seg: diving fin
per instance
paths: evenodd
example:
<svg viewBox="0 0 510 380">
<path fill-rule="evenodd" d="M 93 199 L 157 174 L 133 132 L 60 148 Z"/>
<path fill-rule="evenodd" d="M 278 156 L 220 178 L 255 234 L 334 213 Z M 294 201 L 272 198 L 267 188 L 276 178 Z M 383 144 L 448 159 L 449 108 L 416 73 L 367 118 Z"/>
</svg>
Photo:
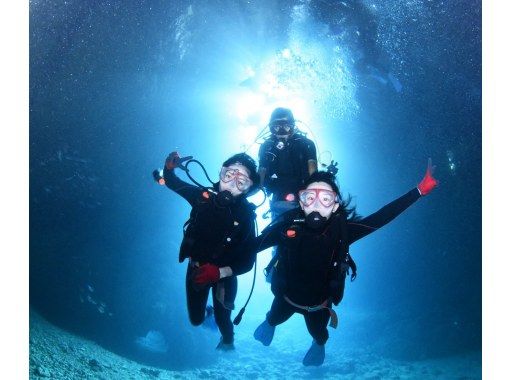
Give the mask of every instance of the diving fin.
<svg viewBox="0 0 510 380">
<path fill-rule="evenodd" d="M 323 364 L 325 357 L 325 345 L 319 345 L 314 339 L 311 346 L 302 361 L 303 365 L 308 366 L 319 366 Z"/>
<path fill-rule="evenodd" d="M 262 324 L 258 326 L 253 335 L 255 339 L 261 342 L 264 346 L 268 346 L 271 344 L 274 334 L 275 330 L 275 326 L 271 326 L 266 319 Z"/>
</svg>

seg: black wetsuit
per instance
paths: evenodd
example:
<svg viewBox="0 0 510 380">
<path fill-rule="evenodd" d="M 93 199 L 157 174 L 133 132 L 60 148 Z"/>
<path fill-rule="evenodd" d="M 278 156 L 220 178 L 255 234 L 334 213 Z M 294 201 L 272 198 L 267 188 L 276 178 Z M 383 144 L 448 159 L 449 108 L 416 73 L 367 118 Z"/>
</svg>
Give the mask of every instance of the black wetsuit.
<svg viewBox="0 0 510 380">
<path fill-rule="evenodd" d="M 215 200 L 215 194 L 187 183 L 178 178 L 172 170 L 164 169 L 164 177 L 166 186 L 187 200 L 192 207 L 190 223 L 188 227 L 187 236 L 181 246 L 181 261 L 186 257 L 190 258 L 186 276 L 186 291 L 188 312 L 190 320 L 193 325 L 199 325 L 204 321 L 206 305 L 210 288 L 213 288 L 213 302 L 215 319 L 223 338 L 223 343 L 233 343 L 233 325 L 230 318 L 234 305 L 237 289 L 237 280 L 236 276 L 248 272 L 254 266 L 255 254 L 243 249 L 243 245 L 255 238 L 255 219 L 254 206 L 243 197 L 235 199 L 234 203 L 227 207 L 220 207 Z M 230 266 L 234 275 L 222 279 L 213 285 L 200 289 L 194 287 L 191 279 L 194 266 L 210 263 L 220 267 Z"/>
<path fill-rule="evenodd" d="M 288 138 L 287 142 L 282 142 L 284 149 L 277 149 L 278 139 L 274 136 L 265 141 L 261 146 L 259 152 L 259 162 L 260 168 L 266 168 L 265 179 L 265 186 L 268 192 L 273 194 L 272 201 L 277 201 L 284 200 L 285 195 L 291 193 L 297 195 L 298 190 L 301 189 L 304 182 L 309 176 L 308 167 L 308 161 L 311 160 L 317 161 L 316 147 L 312 141 L 300 133 L 296 133 Z"/>
<path fill-rule="evenodd" d="M 277 245 L 285 247 L 276 266 L 277 276 L 273 275 L 272 289 L 275 297 L 270 310 L 267 315 L 267 320 L 270 325 L 275 326 L 284 322 L 296 312 L 303 314 L 309 332 L 318 344 L 323 345 L 329 337 L 327 327 L 330 316 L 328 309 L 311 312 L 306 311 L 291 305 L 284 297 L 301 306 L 316 306 L 325 302 L 329 308 L 332 304 L 331 275 L 332 253 L 335 247 L 335 236 L 341 236 L 340 231 L 333 231 L 342 225 L 346 226 L 348 245 L 366 236 L 388 223 L 400 214 L 421 197 L 418 189 L 414 188 L 406 194 L 390 203 L 372 215 L 354 220 L 347 220 L 343 224 L 331 222 L 336 218 L 330 218 L 329 223 L 321 230 L 312 230 L 303 223 L 294 223 L 295 218 L 277 223 L 269 226 L 257 237 L 255 250 L 259 252 L 269 247 Z M 304 218 L 304 214 L 300 209 L 294 216 Z M 289 237 L 289 228 L 296 232 L 294 237 Z"/>
</svg>

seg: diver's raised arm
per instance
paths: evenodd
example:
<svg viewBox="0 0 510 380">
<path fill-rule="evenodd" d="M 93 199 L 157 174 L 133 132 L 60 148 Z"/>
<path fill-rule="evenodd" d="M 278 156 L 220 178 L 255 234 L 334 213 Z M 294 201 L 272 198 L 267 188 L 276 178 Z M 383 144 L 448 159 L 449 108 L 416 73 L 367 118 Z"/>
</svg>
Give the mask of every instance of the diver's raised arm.
<svg viewBox="0 0 510 380">
<path fill-rule="evenodd" d="M 436 187 L 438 182 L 432 175 L 434 169 L 429 158 L 427 170 L 424 177 L 420 183 L 414 188 L 402 196 L 386 205 L 376 212 L 366 217 L 359 220 L 351 221 L 347 222 L 348 229 L 349 243 L 350 244 L 375 231 L 393 220 L 421 197 L 427 195 Z"/>
<path fill-rule="evenodd" d="M 184 181 L 177 177 L 175 173 L 175 168 L 179 167 L 180 163 L 180 157 L 178 153 L 174 151 L 170 153 L 166 159 L 164 168 L 163 173 L 164 182 L 167 187 L 171 190 L 175 192 L 184 198 L 192 205 L 196 202 L 199 196 L 201 190 L 196 186 L 188 183 Z"/>
</svg>

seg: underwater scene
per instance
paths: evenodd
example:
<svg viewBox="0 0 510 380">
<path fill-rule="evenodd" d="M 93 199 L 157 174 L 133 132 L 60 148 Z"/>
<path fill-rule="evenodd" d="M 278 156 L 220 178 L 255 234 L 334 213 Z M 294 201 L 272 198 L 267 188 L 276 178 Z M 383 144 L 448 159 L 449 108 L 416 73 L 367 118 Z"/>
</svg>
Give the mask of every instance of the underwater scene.
<svg viewBox="0 0 510 380">
<path fill-rule="evenodd" d="M 126 1 L 30 0 L 29 11 L 29 379 L 482 379 L 482 1 L 397 0 L 152 0 Z"/>
</svg>

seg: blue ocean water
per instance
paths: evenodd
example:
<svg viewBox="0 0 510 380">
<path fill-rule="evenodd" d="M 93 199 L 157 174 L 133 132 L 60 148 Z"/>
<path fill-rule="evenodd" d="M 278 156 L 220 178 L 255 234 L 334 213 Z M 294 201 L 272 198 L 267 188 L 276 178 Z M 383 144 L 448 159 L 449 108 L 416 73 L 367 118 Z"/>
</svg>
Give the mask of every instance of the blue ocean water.
<svg viewBox="0 0 510 380">
<path fill-rule="evenodd" d="M 332 377 L 331 368 L 345 368 L 343 376 L 361 377 L 373 357 L 413 364 L 481 353 L 481 1 L 341 1 L 323 0 L 279 1 L 162 1 L 30 1 L 30 306 L 54 325 L 91 340 L 126 359 L 168 370 L 209 369 L 225 359 L 214 350 L 220 335 L 216 330 L 192 327 L 188 320 L 184 290 L 185 265 L 177 263 L 182 227 L 190 212 L 187 202 L 153 182 L 151 171 L 162 166 L 166 155 L 173 150 L 199 159 L 214 179 L 226 157 L 243 150 L 256 157 L 260 141 L 255 138 L 269 120 L 271 109 L 280 105 L 292 108 L 300 129 L 316 142 L 321 164 L 338 160 L 341 192 L 352 195 L 359 212 L 366 216 L 418 184 L 431 157 L 440 186 L 386 227 L 350 247 L 359 269 L 358 279 L 347 285 L 345 298 L 337 309 L 341 321 L 338 330 L 330 330 L 326 362 L 319 376 Z M 250 336 L 269 308 L 273 296 L 261 272 L 271 254 L 259 253 L 254 294 L 241 324 L 236 327 L 236 350 L 246 364 L 259 361 L 263 347 Z M 262 359 L 271 364 L 292 363 L 298 366 L 311 341 L 301 317 L 297 315 L 278 328 L 275 340 Z M 253 272 L 240 277 L 237 310 L 244 304 L 250 289 Z M 479 367 L 467 367 L 465 373 L 479 379 Z M 200 181 L 206 182 L 198 167 L 192 171 Z M 363 367 L 353 358 L 349 354 L 363 355 Z M 257 210 L 260 217 L 267 208 L 267 202 Z M 259 217 L 260 230 L 268 222 Z M 303 369 L 302 377 L 313 376 Z"/>
</svg>

